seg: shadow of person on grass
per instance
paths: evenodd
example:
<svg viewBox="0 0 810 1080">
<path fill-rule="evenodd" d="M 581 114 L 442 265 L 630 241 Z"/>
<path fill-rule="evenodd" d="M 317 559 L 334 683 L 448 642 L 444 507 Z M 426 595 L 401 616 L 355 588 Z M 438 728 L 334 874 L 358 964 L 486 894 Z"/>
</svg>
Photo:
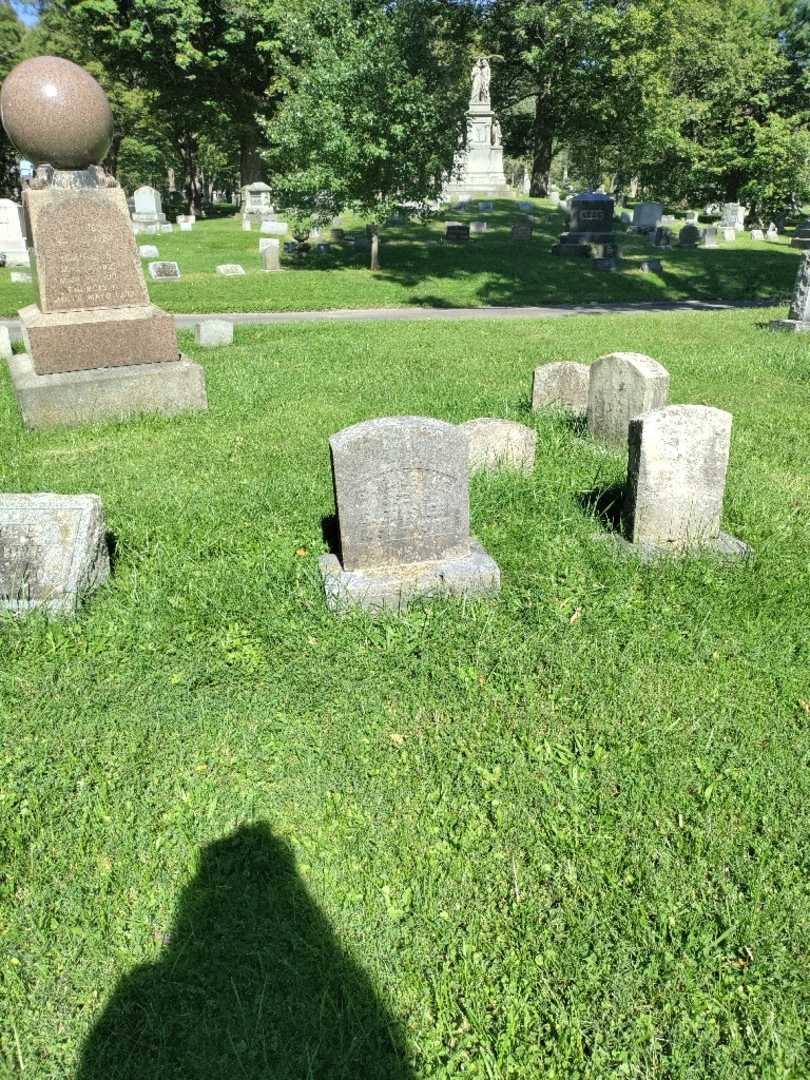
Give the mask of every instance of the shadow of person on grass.
<svg viewBox="0 0 810 1080">
<path fill-rule="evenodd" d="M 243 827 L 203 849 L 197 874 L 181 896 L 174 927 L 160 958 L 123 978 L 83 1047 L 76 1080 L 353 1080 L 369 1078 L 408 1080 L 412 1075 L 405 1062 L 405 1048 L 395 1022 L 378 1000 L 368 978 L 340 948 L 328 923 L 297 874 L 292 850 L 263 823 Z"/>
</svg>

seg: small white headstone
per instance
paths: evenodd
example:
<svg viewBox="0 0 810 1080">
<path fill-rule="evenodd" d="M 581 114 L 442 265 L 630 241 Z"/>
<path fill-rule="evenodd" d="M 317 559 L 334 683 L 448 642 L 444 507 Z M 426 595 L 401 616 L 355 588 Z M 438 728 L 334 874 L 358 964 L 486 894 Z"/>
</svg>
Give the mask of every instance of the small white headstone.
<svg viewBox="0 0 810 1080">
<path fill-rule="evenodd" d="M 751 237 L 752 241 L 757 242 L 764 242 L 764 234 L 763 230 L 759 229 L 751 229 Z"/>
<path fill-rule="evenodd" d="M 470 222 L 470 234 L 482 234 L 487 232 L 488 226 L 487 222 L 476 221 Z"/>
<path fill-rule="evenodd" d="M 261 233 L 272 235 L 285 235 L 288 231 L 288 224 L 285 222 L 270 220 L 262 220 L 260 228 Z"/>
<path fill-rule="evenodd" d="M 27 284 L 32 283 L 32 274 L 24 271 L 12 271 L 10 275 L 11 283 L 16 283 Z"/>
<path fill-rule="evenodd" d="M 159 259 L 159 252 L 157 247 L 153 245 L 141 245 L 139 248 L 140 258 Z"/>
<path fill-rule="evenodd" d="M 469 437 L 469 467 L 471 473 L 481 470 L 513 469 L 519 471 L 529 472 L 534 468 L 537 436 L 535 431 L 514 421 L 492 418 L 478 418 L 460 425 Z"/>
<path fill-rule="evenodd" d="M 252 231 L 252 222 L 246 217 L 242 217 L 242 231 Z"/>
<path fill-rule="evenodd" d="M 160 227 L 161 233 L 170 233 L 174 232 L 172 223 L 163 223 Z"/>
<path fill-rule="evenodd" d="M 6 266 L 30 267 L 30 260 L 24 231 L 22 207 L 10 199 L 0 199 L 0 250 L 6 257 Z"/>
<path fill-rule="evenodd" d="M 182 232 L 189 232 L 193 231 L 193 224 L 190 222 L 184 222 L 179 222 L 179 230 Z"/>
<path fill-rule="evenodd" d="M 206 347 L 215 347 L 229 345 L 233 343 L 234 330 L 233 323 L 227 320 L 205 320 L 195 325 L 195 340 L 197 344 Z"/>
<path fill-rule="evenodd" d="M 9 331 L 8 327 L 4 325 L 0 325 L 0 358 L 7 360 L 11 358 L 13 354 L 13 350 Z"/>
<path fill-rule="evenodd" d="M 148 271 L 151 278 L 157 281 L 173 281 L 180 280 L 181 276 L 179 266 L 176 262 L 164 261 L 159 262 L 152 262 L 148 264 Z"/>
<path fill-rule="evenodd" d="M 239 264 L 221 264 L 216 267 L 216 272 L 221 275 L 226 276 L 233 276 L 244 275 L 245 273 L 244 267 Z"/>
<path fill-rule="evenodd" d="M 563 408 L 581 416 L 587 412 L 590 365 L 583 363 L 562 361 L 549 363 L 540 366 L 534 370 L 532 397 L 532 406 L 533 412 L 548 406 Z"/>
</svg>

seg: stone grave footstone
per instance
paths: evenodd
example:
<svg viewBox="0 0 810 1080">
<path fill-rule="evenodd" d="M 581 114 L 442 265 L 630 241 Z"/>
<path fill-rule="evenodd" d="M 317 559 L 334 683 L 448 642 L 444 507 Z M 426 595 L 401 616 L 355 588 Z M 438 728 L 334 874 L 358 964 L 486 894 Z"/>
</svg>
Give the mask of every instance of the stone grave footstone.
<svg viewBox="0 0 810 1080">
<path fill-rule="evenodd" d="M 21 614 L 40 608 L 51 615 L 74 615 L 81 601 L 108 579 L 110 571 L 109 557 L 101 499 L 94 495 L 41 494 L 0 494 L 0 608 Z"/>
<path fill-rule="evenodd" d="M 590 364 L 562 361 L 541 365 L 533 371 L 532 410 L 537 411 L 542 408 L 551 406 L 565 409 L 577 415 L 587 414 L 590 371 Z"/>
<path fill-rule="evenodd" d="M 174 226 L 170 223 L 165 223 L 160 226 L 160 232 L 164 234 L 168 233 L 172 233 L 174 230 Z"/>
<path fill-rule="evenodd" d="M 177 262 L 169 261 L 158 261 L 148 263 L 148 272 L 151 278 L 156 281 L 177 281 L 181 279 L 181 274 L 179 266 Z"/>
<path fill-rule="evenodd" d="M 245 216 L 242 220 L 242 231 L 252 231 L 252 223 L 250 219 Z"/>
<path fill-rule="evenodd" d="M 500 575 L 497 565 L 470 534 L 468 482 L 469 438 L 459 427 L 426 417 L 389 417 L 355 424 L 331 437 L 330 444 L 341 553 L 322 556 L 320 563 L 328 607 L 339 612 L 356 606 L 374 612 L 386 609 L 400 611 L 417 597 L 493 595 L 499 591 Z"/>
<path fill-rule="evenodd" d="M 0 251 L 5 257 L 5 266 L 10 267 L 30 267 L 30 260 L 25 233 L 23 207 L 10 199 L 0 199 Z"/>
<path fill-rule="evenodd" d="M 286 222 L 271 220 L 262 220 L 260 230 L 262 234 L 277 236 L 285 235 L 288 231 L 288 223 Z"/>
<path fill-rule="evenodd" d="M 667 405 L 669 393 L 670 375 L 663 366 L 651 358 L 642 354 L 627 352 L 615 352 L 599 358 L 590 367 L 589 389 L 587 414 L 589 432 L 594 439 L 616 448 L 626 448 L 630 419 Z"/>
<path fill-rule="evenodd" d="M 139 248 L 139 254 L 142 259 L 159 259 L 159 252 L 157 247 L 153 245 L 141 245 Z"/>
<path fill-rule="evenodd" d="M 234 328 L 233 323 L 227 320 L 209 319 L 197 323 L 195 327 L 195 340 L 198 345 L 206 347 L 217 347 L 233 344 Z"/>
<path fill-rule="evenodd" d="M 514 241 L 527 241 L 532 239 L 533 227 L 530 221 L 515 222 L 511 227 L 511 239 Z"/>
<path fill-rule="evenodd" d="M 797 273 L 792 300 L 787 319 L 771 321 L 769 325 L 771 329 L 791 333 L 805 333 L 810 332 L 810 250 L 802 255 Z"/>
<path fill-rule="evenodd" d="M 751 230 L 751 240 L 754 242 L 764 242 L 764 238 L 765 238 L 763 230 L 755 228 Z"/>
<path fill-rule="evenodd" d="M 169 413 L 205 407 L 203 370 L 179 357 L 174 319 L 151 303 L 124 193 L 99 165 L 112 141 L 112 114 L 104 91 L 86 71 L 65 59 L 42 55 L 20 63 L 7 75 L 0 93 L 0 111 L 6 132 L 22 156 L 40 163 L 22 198 L 35 257 L 37 301 L 19 311 L 26 351 L 8 362 L 15 394 L 27 427 L 80 423 L 86 419 L 121 418 L 143 410 Z"/>
<path fill-rule="evenodd" d="M 736 241 L 737 235 L 737 231 L 734 227 L 721 226 L 719 230 L 720 238 L 727 243 L 732 243 Z"/>
<path fill-rule="evenodd" d="M 222 276 L 237 276 L 246 274 L 244 267 L 240 264 L 221 264 L 216 267 L 216 273 Z"/>
<path fill-rule="evenodd" d="M 12 271 L 10 274 L 10 279 L 11 283 L 26 284 L 32 283 L 33 279 L 31 273 L 24 271 Z"/>
<path fill-rule="evenodd" d="M 678 239 L 679 247 L 692 248 L 698 246 L 701 240 L 701 230 L 697 225 L 688 223 L 681 230 Z"/>
<path fill-rule="evenodd" d="M 459 222 L 447 222 L 445 232 L 445 239 L 447 243 L 466 243 L 470 237 L 470 225 Z"/>
<path fill-rule="evenodd" d="M 673 231 L 667 226 L 660 225 L 655 230 L 653 242 L 654 246 L 660 248 L 672 248 Z"/>
<path fill-rule="evenodd" d="M 9 360 L 13 357 L 13 349 L 10 334 L 8 327 L 4 325 L 0 325 L 0 359 Z"/>
<path fill-rule="evenodd" d="M 486 222 L 474 221 L 469 224 L 469 230 L 472 235 L 479 235 L 488 231 L 488 225 Z"/>
<path fill-rule="evenodd" d="M 631 214 L 628 210 L 623 210 L 620 215 L 620 220 L 622 225 L 628 226 L 632 225 L 632 221 L 633 219 Z"/>
<path fill-rule="evenodd" d="M 196 222 L 196 214 L 189 214 L 187 215 L 177 215 L 176 220 L 179 225 L 185 224 L 189 224 L 193 226 Z"/>
<path fill-rule="evenodd" d="M 508 420 L 493 418 L 478 418 L 459 425 L 469 438 L 469 468 L 471 474 L 481 470 L 497 470 L 503 468 L 530 473 L 534 467 L 537 437 L 536 432 L 522 424 Z"/>
<path fill-rule="evenodd" d="M 193 227 L 192 223 L 188 222 L 180 222 L 179 225 L 179 230 L 182 232 L 193 232 Z"/>
<path fill-rule="evenodd" d="M 654 273 L 658 274 L 662 273 L 663 267 L 661 259 L 646 259 L 641 262 L 639 269 L 645 273 Z"/>
<path fill-rule="evenodd" d="M 718 248 L 718 235 L 719 229 L 715 226 L 708 226 L 703 232 L 703 246 L 706 248 Z"/>
<path fill-rule="evenodd" d="M 267 272 L 277 272 L 281 270 L 280 259 L 280 241 L 277 239 L 266 239 L 264 247 L 261 252 L 262 262 L 262 269 Z"/>
<path fill-rule="evenodd" d="M 775 224 L 771 222 L 768 227 L 766 234 L 766 241 L 772 242 L 778 240 L 779 234 L 778 230 Z"/>
<path fill-rule="evenodd" d="M 628 453 L 628 471 L 623 512 L 626 540 L 643 559 L 650 559 L 660 555 L 678 555 L 708 551 L 734 558 L 746 557 L 752 553 L 746 544 L 720 532 L 732 422 L 731 414 L 719 409 L 696 405 L 670 405 L 631 419 L 629 426 Z"/>
</svg>

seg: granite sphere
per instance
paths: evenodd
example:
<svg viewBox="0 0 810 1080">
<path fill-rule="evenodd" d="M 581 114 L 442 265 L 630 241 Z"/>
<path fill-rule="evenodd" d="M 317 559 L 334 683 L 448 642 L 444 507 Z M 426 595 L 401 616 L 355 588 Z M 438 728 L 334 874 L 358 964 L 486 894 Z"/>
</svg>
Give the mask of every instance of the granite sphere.
<svg viewBox="0 0 810 1080">
<path fill-rule="evenodd" d="M 113 131 L 113 118 L 106 94 L 97 81 L 84 69 L 62 57 L 44 56 L 26 60 L 14 67 L 4 81 L 0 95 L 0 116 L 7 135 L 22 156 L 37 164 L 47 163 L 58 169 L 81 169 L 101 162 L 109 149 Z"/>
</svg>

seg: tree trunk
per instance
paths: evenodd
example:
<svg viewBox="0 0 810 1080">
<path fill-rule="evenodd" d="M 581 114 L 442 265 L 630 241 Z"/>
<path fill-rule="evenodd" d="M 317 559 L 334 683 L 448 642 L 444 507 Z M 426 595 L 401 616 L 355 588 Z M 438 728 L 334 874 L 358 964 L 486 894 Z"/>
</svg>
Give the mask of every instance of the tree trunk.
<svg viewBox="0 0 810 1080">
<path fill-rule="evenodd" d="M 185 176 L 184 188 L 187 202 L 192 213 L 200 214 L 202 209 L 202 193 L 197 156 L 197 137 L 193 132 L 185 131 L 180 142 L 180 151 L 184 166 Z"/>
<path fill-rule="evenodd" d="M 265 180 L 264 163 L 258 153 L 258 132 L 252 128 L 244 128 L 240 136 L 240 167 L 241 185 L 245 186 L 252 183 Z"/>
<path fill-rule="evenodd" d="M 543 197 L 548 194 L 550 172 L 553 156 L 553 133 L 548 123 L 548 119 L 544 112 L 542 97 L 538 95 L 535 108 L 535 115 L 532 127 L 532 172 L 530 190 L 530 195 L 536 197 Z"/>
<path fill-rule="evenodd" d="M 377 226 L 372 226 L 370 240 L 370 271 L 377 271 L 380 269 L 379 254 L 379 238 Z"/>
</svg>

